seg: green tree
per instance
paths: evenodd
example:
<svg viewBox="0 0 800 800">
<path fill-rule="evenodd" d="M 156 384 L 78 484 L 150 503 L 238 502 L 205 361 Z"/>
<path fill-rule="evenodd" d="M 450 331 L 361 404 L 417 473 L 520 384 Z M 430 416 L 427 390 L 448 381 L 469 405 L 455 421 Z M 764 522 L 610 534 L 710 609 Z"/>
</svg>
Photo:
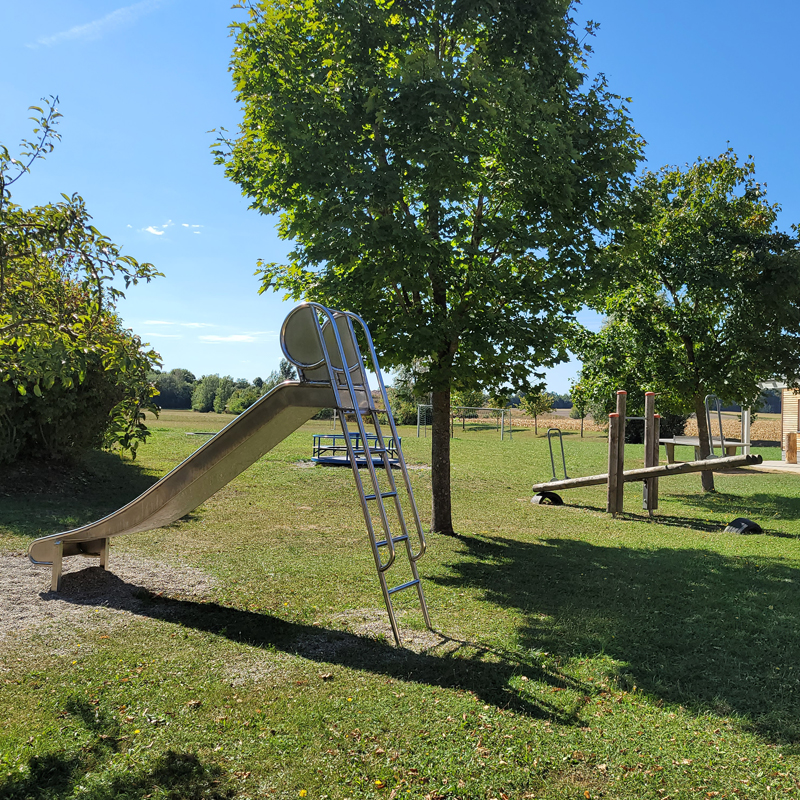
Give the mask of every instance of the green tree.
<svg viewBox="0 0 800 800">
<path fill-rule="evenodd" d="M 609 91 L 603 79 L 587 80 L 586 46 L 570 15 L 571 0 L 520 0 L 491 4 L 476 0 L 414 0 L 402 4 L 385 0 L 256 0 L 241 3 L 249 19 L 234 26 L 237 34 L 231 69 L 244 114 L 238 137 L 221 136 L 216 158 L 261 213 L 281 213 L 279 234 L 294 244 L 286 264 L 260 264 L 263 287 L 357 311 L 367 320 L 385 368 L 417 362 L 416 383 L 422 394 L 432 393 L 432 530 L 452 533 L 449 421 L 451 389 L 506 386 L 508 391 L 529 388 L 532 374 L 567 357 L 561 343 L 571 308 L 580 303 L 585 267 L 597 247 L 598 235 L 612 223 L 615 198 L 624 190 L 641 151 L 622 100 Z"/>
<path fill-rule="evenodd" d="M 545 392 L 533 392 L 525 395 L 520 398 L 520 403 L 521 407 L 526 414 L 534 418 L 535 428 L 535 434 L 538 435 L 538 416 L 552 410 L 553 404 L 553 396 Z"/>
<path fill-rule="evenodd" d="M 11 187 L 31 170 L 33 163 L 49 154 L 60 137 L 55 127 L 60 116 L 54 99 L 43 108 L 33 107 L 36 139 L 22 142 L 20 157 L 12 158 L 6 147 L 0 144 L 0 461 L 13 461 L 19 454 L 50 459 L 66 458 L 87 447 L 118 446 L 135 454 L 137 445 L 149 435 L 143 419 L 146 410 L 158 413 L 152 399 L 155 391 L 147 376 L 158 363 L 158 354 L 144 346 L 139 337 L 123 327 L 114 307 L 123 294 L 122 289 L 160 275 L 153 266 L 121 254 L 120 249 L 93 226 L 82 197 L 62 195 L 62 201 L 26 209 L 12 202 Z"/>
<path fill-rule="evenodd" d="M 191 406 L 193 410 L 203 413 L 209 412 L 213 410 L 217 392 L 220 382 L 219 374 L 203 375 L 193 391 Z"/>
<path fill-rule="evenodd" d="M 570 397 L 572 404 L 570 415 L 571 418 L 579 418 L 581 421 L 580 435 L 582 439 L 584 435 L 584 421 L 589 409 L 589 401 L 586 389 L 582 383 L 578 382 L 572 382 L 570 392 Z"/>
<path fill-rule="evenodd" d="M 278 371 L 282 381 L 293 380 L 297 380 L 297 375 L 295 367 L 285 358 L 280 360 Z"/>
<path fill-rule="evenodd" d="M 189 371 L 181 368 L 176 368 L 168 372 L 160 372 L 152 373 L 149 377 L 158 391 L 157 403 L 160 408 L 177 409 L 191 409 L 191 401 L 197 378 Z"/>
<path fill-rule="evenodd" d="M 610 397 L 614 389 L 657 391 L 659 409 L 679 414 L 696 413 L 703 458 L 709 453 L 704 397 L 715 393 L 724 403 L 735 402 L 743 406 L 756 405 L 761 382 L 780 375 L 794 385 L 800 377 L 800 243 L 795 225 L 791 236 L 775 227 L 779 208 L 766 202 L 765 188 L 754 180 L 755 168 L 751 161 L 741 163 L 730 149 L 717 158 L 700 160 L 684 169 L 672 168 L 642 174 L 630 198 L 630 228 L 606 250 L 613 277 L 606 287 L 600 308 L 609 316 L 606 326 L 597 334 L 584 332 L 574 348 L 583 361 L 581 380 L 596 398 Z M 713 473 L 702 472 L 704 489 L 713 490 Z"/>
<path fill-rule="evenodd" d="M 213 403 L 213 408 L 216 413 L 224 413 L 229 400 L 237 388 L 236 383 L 231 376 L 220 377 Z"/>
</svg>

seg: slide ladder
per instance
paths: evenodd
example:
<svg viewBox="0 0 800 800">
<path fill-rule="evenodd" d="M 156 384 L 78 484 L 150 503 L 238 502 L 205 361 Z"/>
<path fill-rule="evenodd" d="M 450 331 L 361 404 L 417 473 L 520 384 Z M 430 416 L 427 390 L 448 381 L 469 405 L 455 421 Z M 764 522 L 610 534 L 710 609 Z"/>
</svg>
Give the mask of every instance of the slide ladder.
<svg viewBox="0 0 800 800">
<path fill-rule="evenodd" d="M 400 644 L 400 637 L 393 604 L 394 595 L 405 590 L 415 589 L 426 626 L 430 629 L 431 624 L 416 561 L 425 553 L 426 544 L 397 430 L 391 411 L 370 333 L 364 321 L 354 313 L 333 311 L 314 303 L 305 303 L 290 313 L 284 324 L 281 339 L 284 354 L 299 370 L 303 381 L 313 384 L 319 382 L 331 386 L 367 530 L 369 542 L 395 641 Z M 377 377 L 382 408 L 378 406 L 368 383 L 366 366 L 359 342 L 359 336 L 365 344 Z M 397 583 L 388 579 L 388 574 L 399 572 L 399 562 L 406 562 L 405 579 Z M 393 471 L 387 437 L 395 442 L 397 477 Z M 379 420 L 382 413 L 386 418 L 388 430 L 386 435 Z M 374 429 L 375 438 L 366 436 L 368 424 Z M 315 329 L 317 336 L 311 338 L 307 335 Z M 397 560 L 398 550 L 406 557 Z"/>
<path fill-rule="evenodd" d="M 51 590 L 59 591 L 63 558 L 75 556 L 99 556 L 101 567 L 107 568 L 109 543 L 112 537 L 158 529 L 184 517 L 309 420 L 321 408 L 335 408 L 341 425 L 394 638 L 401 644 L 392 598 L 400 591 L 415 588 L 426 626 L 431 625 L 416 562 L 425 552 L 426 544 L 393 417 L 370 334 L 363 320 L 355 314 L 331 310 L 314 303 L 303 303 L 288 314 L 281 332 L 281 346 L 286 356 L 299 370 L 300 381 L 288 381 L 276 386 L 142 494 L 118 510 L 97 521 L 66 531 L 38 538 L 29 545 L 28 555 L 33 564 L 52 565 Z M 371 392 L 359 341 L 366 343 L 368 357 L 379 383 L 378 402 Z M 386 414 L 388 429 L 385 435 L 378 416 Z M 386 576 L 393 566 L 392 575 L 404 574 L 390 583 Z M 392 454 L 387 446 L 391 437 L 396 445 Z M 367 436 L 367 425 L 372 425 L 376 434 Z M 366 468 L 359 469 L 359 455 Z M 396 559 L 399 549 L 406 557 Z M 391 461 L 400 469 L 394 474 Z"/>
</svg>

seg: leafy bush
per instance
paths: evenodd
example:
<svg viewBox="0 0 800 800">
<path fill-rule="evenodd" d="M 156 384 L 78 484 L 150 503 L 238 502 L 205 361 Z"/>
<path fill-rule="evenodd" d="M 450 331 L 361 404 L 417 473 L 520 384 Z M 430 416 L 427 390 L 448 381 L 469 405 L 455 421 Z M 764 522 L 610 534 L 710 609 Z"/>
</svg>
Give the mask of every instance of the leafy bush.
<svg viewBox="0 0 800 800">
<path fill-rule="evenodd" d="M 251 387 L 236 389 L 229 399 L 225 410 L 229 413 L 234 414 L 240 414 L 256 402 L 261 395 L 258 389 L 254 386 Z"/>
<path fill-rule="evenodd" d="M 126 287 L 159 275 L 153 266 L 120 254 L 119 248 L 92 226 L 84 202 L 76 193 L 58 203 L 24 209 L 11 202 L 10 186 L 29 171 L 32 162 L 50 152 L 58 136 L 53 127 L 60 114 L 51 105 L 47 112 L 35 107 L 41 117 L 37 142 L 23 142 L 21 160 L 11 158 L 7 149 L 0 144 L 0 462 L 10 462 L 20 457 L 59 459 L 70 457 L 87 447 L 118 447 L 134 452 L 149 433 L 143 423 L 145 410 L 158 411 L 152 400 L 155 391 L 147 376 L 159 362 L 156 352 L 144 349 L 140 338 L 124 328 L 114 309 L 116 300 L 124 295 L 112 282 L 120 277 Z"/>
<path fill-rule="evenodd" d="M 659 438 L 671 438 L 684 435 L 686 423 L 688 419 L 687 415 L 665 413 L 661 414 Z M 626 422 L 625 441 L 626 444 L 644 444 L 644 420 L 630 420 Z"/>
</svg>

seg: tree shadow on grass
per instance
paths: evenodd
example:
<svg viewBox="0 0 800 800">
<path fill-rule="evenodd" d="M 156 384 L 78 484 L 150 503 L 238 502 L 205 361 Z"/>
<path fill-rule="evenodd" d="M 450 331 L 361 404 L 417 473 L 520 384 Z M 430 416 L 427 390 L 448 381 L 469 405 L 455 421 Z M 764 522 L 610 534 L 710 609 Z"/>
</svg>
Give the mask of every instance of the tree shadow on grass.
<svg viewBox="0 0 800 800">
<path fill-rule="evenodd" d="M 3 528 L 16 535 L 33 538 L 63 531 L 94 521 L 123 506 L 152 486 L 158 479 L 135 462 L 124 460 L 112 453 L 94 451 L 75 464 L 54 466 L 49 464 L 23 463 L 0 468 L 0 516 Z"/>
<path fill-rule="evenodd" d="M 645 513 L 632 513 L 626 509 L 620 516 L 625 519 L 633 520 L 671 527 L 711 533 L 720 533 L 723 529 L 719 522 L 703 520 L 695 518 L 664 514 L 659 511 L 651 518 Z M 565 503 L 561 508 L 571 508 L 605 514 L 605 507 L 592 506 L 585 504 L 575 504 Z"/>
<path fill-rule="evenodd" d="M 721 495 L 722 501 L 705 504 L 700 502 L 689 503 L 687 499 L 696 495 L 673 495 L 687 504 L 703 508 L 710 513 L 725 515 L 728 519 L 724 522 L 667 514 L 657 510 L 651 518 L 645 513 L 638 513 L 625 510 L 620 516 L 625 519 L 659 525 L 708 533 L 723 533 L 725 526 L 737 516 L 747 516 L 760 524 L 763 535 L 781 538 L 800 539 L 800 534 L 793 534 L 771 529 L 766 524 L 763 518 L 775 519 L 775 510 L 765 505 L 761 508 L 750 503 L 742 503 L 743 498 L 737 495 Z M 584 504 L 564 503 L 563 508 L 571 508 L 605 514 L 606 508 Z M 787 519 L 800 519 L 800 508 L 796 517 L 786 516 Z"/>
<path fill-rule="evenodd" d="M 82 697 L 76 695 L 67 701 L 64 711 L 85 727 L 90 739 L 73 751 L 65 749 L 28 758 L 27 770 L 0 781 L 0 800 L 50 800 L 71 795 L 80 784 L 87 784 L 87 777 L 111 766 L 108 762 L 114 753 L 124 749 L 124 737 L 120 736 L 119 726 L 113 715 Z M 146 767 L 126 771 L 124 775 L 117 774 L 100 784 L 91 782 L 81 790 L 81 796 L 96 800 L 115 800 L 119 798 L 150 797 L 157 789 L 159 797 L 175 800 L 227 800 L 235 793 L 228 787 L 221 768 L 215 765 L 206 766 L 193 754 L 169 750 Z"/>
<path fill-rule="evenodd" d="M 731 557 L 699 549 L 637 549 L 558 539 L 529 543 L 503 538 L 460 536 L 466 551 L 446 578 L 433 578 L 439 584 L 461 589 L 468 585 L 482 592 L 487 600 L 505 608 L 518 608 L 527 618 L 519 637 L 524 647 L 555 653 L 567 660 L 605 654 L 620 664 L 612 676 L 622 688 L 636 687 L 664 701 L 681 704 L 696 713 L 710 712 L 722 716 L 741 716 L 745 727 L 772 741 L 800 742 L 800 570 L 779 559 Z"/>
<path fill-rule="evenodd" d="M 753 493 L 742 496 L 715 492 L 705 493 L 671 495 L 677 500 L 690 507 L 702 509 L 712 513 L 731 513 L 751 517 L 760 522 L 759 518 L 764 519 L 779 519 L 797 521 L 800 517 L 800 497 L 792 497 L 770 492 Z"/>
<path fill-rule="evenodd" d="M 224 606 L 217 603 L 174 599 L 152 594 L 141 587 L 126 582 L 109 572 L 95 567 L 63 575 L 60 593 L 42 593 L 42 598 L 85 605 L 100 605 L 214 634 L 232 641 L 267 650 L 276 649 L 322 663 L 329 663 L 407 681 L 472 692 L 484 702 L 536 718 L 554 720 L 566 725 L 579 724 L 579 706 L 568 712 L 542 698 L 532 698 L 529 693 L 518 691 L 512 686 L 512 679 L 519 677 L 561 688 L 575 688 L 581 695 L 580 707 L 597 690 L 590 684 L 583 684 L 533 659 L 484 647 L 477 643 L 456 640 L 443 635 L 430 635 L 431 647 L 421 652 L 395 647 L 382 639 L 288 621 L 269 615 Z M 87 593 L 82 587 L 88 582 L 93 590 Z"/>
<path fill-rule="evenodd" d="M 100 785 L 90 782 L 90 786 L 81 792 L 81 796 L 95 800 L 117 800 L 121 798 L 148 798 L 158 789 L 158 797 L 168 800 L 227 800 L 235 794 L 233 788 L 226 788 L 223 771 L 215 765 L 206 767 L 194 754 L 168 751 L 156 759 L 147 769 L 133 770 L 122 775 L 117 774 L 110 780 Z M 97 772 L 104 759 L 94 742 L 75 753 L 56 752 L 33 756 L 29 759 L 26 772 L 0 783 L 0 800 L 52 800 L 59 797 L 71 796 L 80 784 L 84 784 L 88 775 Z"/>
</svg>

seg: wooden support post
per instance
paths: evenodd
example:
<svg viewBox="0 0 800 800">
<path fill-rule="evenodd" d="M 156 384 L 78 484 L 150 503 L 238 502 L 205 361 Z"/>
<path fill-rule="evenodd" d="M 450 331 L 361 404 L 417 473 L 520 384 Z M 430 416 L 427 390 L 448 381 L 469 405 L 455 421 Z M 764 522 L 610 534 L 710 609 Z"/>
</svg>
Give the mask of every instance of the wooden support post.
<svg viewBox="0 0 800 800">
<path fill-rule="evenodd" d="M 621 514 L 623 510 L 624 488 L 624 483 L 621 478 L 624 471 L 624 457 L 625 441 L 627 392 L 623 390 L 617 391 L 617 406 L 616 410 L 619 417 L 619 431 L 617 457 L 617 473 L 620 477 L 617 484 L 617 494 L 616 511 Z"/>
<path fill-rule="evenodd" d="M 790 464 L 797 464 L 797 432 L 789 432 L 787 435 L 786 462 Z"/>
<path fill-rule="evenodd" d="M 644 467 L 648 468 L 656 465 L 654 461 L 655 454 L 653 447 L 655 406 L 655 392 L 646 392 L 644 404 Z M 653 487 L 653 479 L 647 479 L 643 481 L 643 503 L 642 507 L 651 517 L 653 509 L 652 503 Z"/>
<path fill-rule="evenodd" d="M 619 421 L 619 414 L 613 412 L 609 417 L 608 465 L 607 486 L 607 512 L 615 516 L 618 509 L 617 503 L 618 497 L 618 459 L 620 426 Z"/>
<path fill-rule="evenodd" d="M 656 467 L 660 465 L 660 447 L 659 443 L 660 435 L 660 428 L 661 418 L 659 414 L 654 414 L 654 421 L 653 450 L 652 465 Z M 649 496 L 651 499 L 651 509 L 654 510 L 658 509 L 659 479 L 656 477 L 651 479 L 652 492 Z"/>
</svg>

